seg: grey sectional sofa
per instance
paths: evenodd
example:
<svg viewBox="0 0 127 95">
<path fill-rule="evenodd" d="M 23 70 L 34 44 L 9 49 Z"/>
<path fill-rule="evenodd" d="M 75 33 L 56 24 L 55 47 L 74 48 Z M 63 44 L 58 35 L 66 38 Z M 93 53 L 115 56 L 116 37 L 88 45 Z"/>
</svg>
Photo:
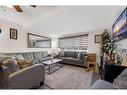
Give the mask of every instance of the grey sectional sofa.
<svg viewBox="0 0 127 95">
<path fill-rule="evenodd" d="M 17 59 L 31 59 L 33 64 L 42 63 L 43 62 L 51 59 L 52 58 L 48 57 L 48 52 L 46 51 L 38 51 L 36 52 L 30 52 L 16 53 L 5 53 L 6 56 L 15 57 L 19 58 Z M 23 57 L 24 58 L 22 58 L 22 57 Z"/>
<path fill-rule="evenodd" d="M 70 51 L 61 51 L 63 52 L 59 52 L 58 57 L 59 58 L 63 59 L 63 61 L 62 62 L 66 64 L 74 65 L 78 66 L 87 67 L 87 53 L 86 52 L 82 52 Z"/>
<path fill-rule="evenodd" d="M 3 66 L 2 65 L 2 70 L 0 72 L 0 85 L 2 89 L 27 89 L 32 88 L 36 86 L 42 85 L 44 81 L 45 77 L 45 69 L 43 64 L 40 64 L 44 61 L 46 61 L 50 59 L 50 57 L 48 57 L 48 52 L 46 51 L 40 51 L 36 52 L 32 52 L 18 53 L 5 53 L 3 54 L 7 57 L 11 57 L 12 59 L 21 60 L 28 59 L 32 60 L 33 65 L 22 69 L 19 69 L 14 72 L 12 72 L 10 73 L 10 67 L 8 66 L 9 67 Z M 10 66 L 12 67 L 11 70 L 16 68 L 14 68 L 15 67 L 17 66 Z M 14 65 L 13 62 L 12 64 Z"/>
</svg>

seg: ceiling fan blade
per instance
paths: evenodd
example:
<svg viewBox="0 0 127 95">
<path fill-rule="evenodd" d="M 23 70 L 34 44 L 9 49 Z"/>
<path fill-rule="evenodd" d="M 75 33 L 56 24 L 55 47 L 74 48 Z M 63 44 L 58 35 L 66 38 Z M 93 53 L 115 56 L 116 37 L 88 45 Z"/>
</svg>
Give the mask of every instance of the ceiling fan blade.
<svg viewBox="0 0 127 95">
<path fill-rule="evenodd" d="M 15 8 L 17 12 L 23 12 L 23 11 L 19 5 L 14 5 L 13 7 Z"/>
<path fill-rule="evenodd" d="M 34 8 L 37 6 L 35 5 L 29 5 Z"/>
</svg>

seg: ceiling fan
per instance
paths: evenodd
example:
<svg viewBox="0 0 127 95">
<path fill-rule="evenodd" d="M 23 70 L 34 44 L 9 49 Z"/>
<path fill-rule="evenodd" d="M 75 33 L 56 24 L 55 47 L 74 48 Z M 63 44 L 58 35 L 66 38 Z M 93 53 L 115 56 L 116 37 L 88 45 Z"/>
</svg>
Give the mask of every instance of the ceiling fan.
<svg viewBox="0 0 127 95">
<path fill-rule="evenodd" d="M 22 8 L 18 5 L 13 5 L 13 6 L 17 12 L 23 12 Z M 29 6 L 35 8 L 37 6 L 35 5 L 31 5 Z"/>
</svg>

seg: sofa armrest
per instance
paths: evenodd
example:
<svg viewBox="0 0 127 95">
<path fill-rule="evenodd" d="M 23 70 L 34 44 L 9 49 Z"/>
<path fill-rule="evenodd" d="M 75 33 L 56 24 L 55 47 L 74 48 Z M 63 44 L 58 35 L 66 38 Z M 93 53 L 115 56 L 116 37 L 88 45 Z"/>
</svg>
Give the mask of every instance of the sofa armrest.
<svg viewBox="0 0 127 95">
<path fill-rule="evenodd" d="M 16 88 L 20 89 L 24 88 L 22 89 L 27 88 L 33 88 L 31 87 L 38 85 L 36 84 L 40 84 L 40 82 L 44 81 L 45 76 L 45 72 L 44 65 L 42 64 L 37 64 L 30 66 L 15 72 L 9 75 L 9 87 L 12 88 Z"/>
<path fill-rule="evenodd" d="M 36 64 L 40 63 L 39 59 L 33 59 L 32 62 L 32 64 Z"/>
<path fill-rule="evenodd" d="M 1 87 L 2 89 L 7 88 L 5 89 L 9 88 L 9 71 L 8 67 L 2 66 L 2 71 L 0 71 L 0 83 L 1 81 L 0 85 L 1 83 Z"/>
<path fill-rule="evenodd" d="M 100 79 L 96 81 L 90 88 L 93 89 L 115 89 L 113 86 L 113 84 L 109 82 L 108 82 Z"/>
<path fill-rule="evenodd" d="M 108 81 L 112 83 L 117 76 L 120 75 L 121 72 L 126 68 L 127 68 L 126 66 L 117 65 L 108 63 L 104 65 L 104 80 Z"/>
</svg>

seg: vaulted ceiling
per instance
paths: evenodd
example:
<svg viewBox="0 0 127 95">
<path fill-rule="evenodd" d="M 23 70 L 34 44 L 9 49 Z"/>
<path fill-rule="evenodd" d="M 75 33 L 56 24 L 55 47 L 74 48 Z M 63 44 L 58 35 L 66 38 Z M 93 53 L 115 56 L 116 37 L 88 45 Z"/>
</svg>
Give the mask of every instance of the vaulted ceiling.
<svg viewBox="0 0 127 95">
<path fill-rule="evenodd" d="M 106 28 L 111 29 L 111 27 L 114 22 L 123 10 L 124 10 L 125 6 L 38 6 L 35 8 L 28 6 L 22 6 L 20 7 L 24 10 L 23 11 L 22 13 L 15 12 L 17 11 L 13 8 L 9 8 L 5 6 L 0 6 L 0 18 L 8 20 L 22 25 L 27 30 L 37 34 L 43 34 L 51 36 L 57 36 L 74 33 L 83 32 L 87 32 L 98 31 L 102 30 Z"/>
</svg>

